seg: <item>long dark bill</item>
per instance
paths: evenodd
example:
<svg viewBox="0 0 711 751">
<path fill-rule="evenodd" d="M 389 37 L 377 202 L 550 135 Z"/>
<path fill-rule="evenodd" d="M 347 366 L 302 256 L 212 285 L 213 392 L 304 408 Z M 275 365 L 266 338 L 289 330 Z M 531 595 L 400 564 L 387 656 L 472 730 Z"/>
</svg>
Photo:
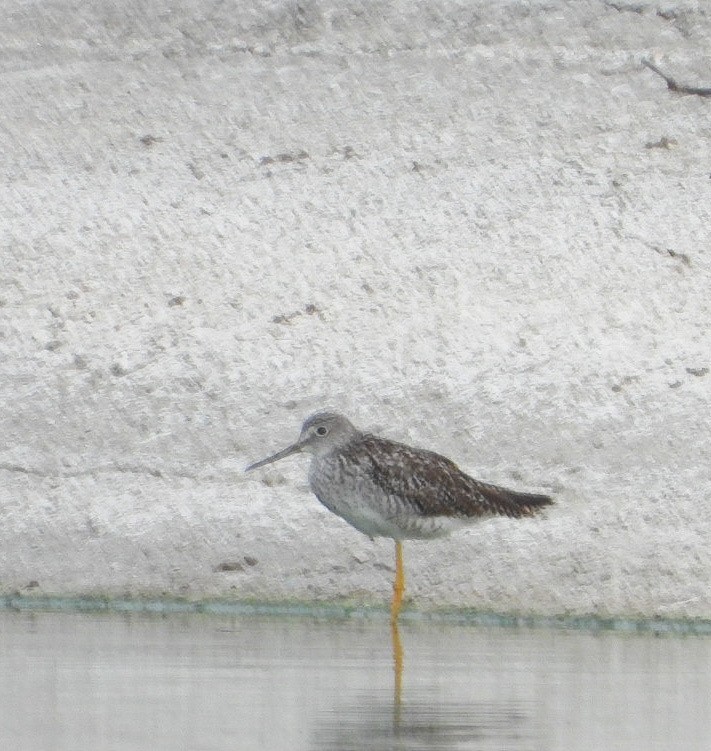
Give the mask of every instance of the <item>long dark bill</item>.
<svg viewBox="0 0 711 751">
<path fill-rule="evenodd" d="M 302 445 L 298 442 L 282 450 L 271 456 L 252 464 L 245 469 L 246 472 L 253 470 L 264 465 L 272 463 L 302 450 Z"/>
</svg>

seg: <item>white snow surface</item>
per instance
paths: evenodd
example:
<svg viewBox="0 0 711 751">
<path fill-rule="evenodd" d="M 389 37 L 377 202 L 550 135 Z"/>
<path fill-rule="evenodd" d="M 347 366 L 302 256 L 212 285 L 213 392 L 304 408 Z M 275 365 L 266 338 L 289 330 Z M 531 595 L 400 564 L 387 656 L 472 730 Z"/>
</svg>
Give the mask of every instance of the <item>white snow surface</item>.
<svg viewBox="0 0 711 751">
<path fill-rule="evenodd" d="M 344 412 L 357 426 L 445 454 L 478 479 L 555 496 L 556 505 L 537 520 L 488 520 L 443 540 L 405 543 L 408 595 L 418 608 L 469 607 L 505 612 L 711 618 L 711 416 L 711 98 L 675 93 L 640 61 L 646 57 L 683 83 L 711 87 L 711 13 L 706 3 L 689 0 L 433 0 L 429 2 L 146 0 L 107 3 L 5 0 L 0 28 L 0 395 L 0 594 L 169 597 L 385 603 L 390 595 L 395 550 L 391 540 L 371 541 L 322 508 L 308 490 L 306 458 L 293 457 L 245 476 L 244 466 L 294 441 L 305 416 L 324 407 Z"/>
</svg>

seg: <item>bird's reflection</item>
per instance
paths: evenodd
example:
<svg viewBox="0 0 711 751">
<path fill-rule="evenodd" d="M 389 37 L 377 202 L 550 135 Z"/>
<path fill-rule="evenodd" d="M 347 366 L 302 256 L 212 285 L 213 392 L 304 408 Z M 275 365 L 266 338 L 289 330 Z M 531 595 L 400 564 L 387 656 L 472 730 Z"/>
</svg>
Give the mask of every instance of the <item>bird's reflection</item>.
<svg viewBox="0 0 711 751">
<path fill-rule="evenodd" d="M 391 620 L 393 683 L 392 694 L 371 691 L 352 702 L 335 707 L 320 719 L 314 738 L 314 748 L 332 751 L 379 751 L 400 749 L 433 751 L 468 747 L 474 742 L 477 749 L 498 749 L 513 744 L 526 743 L 534 734 L 534 714 L 529 703 L 512 700 L 463 700 L 455 695 L 443 697 L 437 685 L 427 686 L 419 682 L 416 691 L 403 690 L 405 654 L 397 620 Z"/>
<path fill-rule="evenodd" d="M 393 618 L 391 622 L 392 649 L 393 657 L 394 684 L 393 705 L 393 725 L 396 731 L 400 724 L 401 716 L 402 694 L 402 686 L 404 655 L 397 619 Z"/>
</svg>

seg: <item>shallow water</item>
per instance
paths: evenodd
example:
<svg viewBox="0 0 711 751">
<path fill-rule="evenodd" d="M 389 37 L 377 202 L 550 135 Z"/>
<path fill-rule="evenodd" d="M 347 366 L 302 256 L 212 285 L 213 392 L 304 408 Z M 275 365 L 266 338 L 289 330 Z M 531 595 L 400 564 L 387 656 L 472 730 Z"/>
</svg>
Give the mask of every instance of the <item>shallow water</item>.
<svg viewBox="0 0 711 751">
<path fill-rule="evenodd" d="M 401 625 L 399 636 L 402 649 L 398 675 L 389 625 L 384 621 L 325 621 L 285 618 L 0 612 L 0 748 L 21 751 L 91 751 L 252 749 L 307 750 L 444 749 L 591 749 L 711 749 L 711 638 L 575 632 L 559 630 L 490 628 L 421 623 Z"/>
</svg>

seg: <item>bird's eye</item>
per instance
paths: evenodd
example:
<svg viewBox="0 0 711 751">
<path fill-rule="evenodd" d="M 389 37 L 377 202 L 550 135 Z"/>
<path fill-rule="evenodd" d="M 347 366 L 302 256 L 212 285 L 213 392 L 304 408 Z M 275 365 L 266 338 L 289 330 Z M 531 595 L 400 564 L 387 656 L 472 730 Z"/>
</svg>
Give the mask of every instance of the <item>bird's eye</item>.
<svg viewBox="0 0 711 751">
<path fill-rule="evenodd" d="M 316 434 L 320 436 L 322 436 L 326 435 L 328 431 L 326 427 L 324 426 L 319 426 L 316 430 Z"/>
</svg>

